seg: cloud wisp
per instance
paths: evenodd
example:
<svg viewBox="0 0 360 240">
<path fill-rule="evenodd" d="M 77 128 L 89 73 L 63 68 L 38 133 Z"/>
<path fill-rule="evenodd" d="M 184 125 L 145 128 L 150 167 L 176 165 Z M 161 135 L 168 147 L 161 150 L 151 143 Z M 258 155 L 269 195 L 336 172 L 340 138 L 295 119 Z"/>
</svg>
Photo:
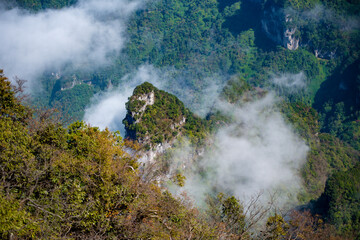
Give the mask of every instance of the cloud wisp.
<svg viewBox="0 0 360 240">
<path fill-rule="evenodd" d="M 169 67 L 165 67 L 160 69 L 150 65 L 142 65 L 121 79 L 121 85 L 104 93 L 100 93 L 95 96 L 85 112 L 84 120 L 95 126 L 97 126 L 103 129 L 107 127 L 112 130 L 120 130 L 120 131 L 124 137 L 124 127 L 121 122 L 126 117 L 126 111 L 125 104 L 130 96 L 131 96 L 135 87 L 146 81 L 151 83 L 156 87 L 162 90 L 164 90 L 175 95 L 188 106 L 197 114 L 203 117 L 209 112 L 217 98 L 221 89 L 223 88 L 224 82 L 220 76 L 216 76 L 210 80 L 205 80 L 208 84 L 204 86 L 204 88 L 197 90 L 200 92 L 196 93 L 187 82 L 188 75 L 182 71 Z M 195 93 L 197 98 L 194 99 Z"/>
<path fill-rule="evenodd" d="M 269 193 L 279 192 L 279 207 L 296 200 L 296 194 L 301 188 L 301 180 L 298 172 L 306 159 L 308 148 L 304 141 L 295 134 L 291 126 L 286 123 L 279 111 L 275 108 L 276 99 L 271 93 L 263 98 L 237 107 L 221 101 L 218 105 L 218 109 L 235 120 L 232 123 L 220 129 L 214 136 L 214 146 L 206 153 L 195 171 L 187 176 L 188 180 L 185 190 L 201 203 L 207 194 L 211 192 L 214 187 L 243 199 L 247 200 L 260 192 Z M 263 195 L 263 201 L 266 201 L 268 196 Z M 197 173 L 206 171 L 201 176 Z M 292 193 L 292 199 L 288 198 Z"/>
<path fill-rule="evenodd" d="M 29 80 L 29 87 L 32 88 L 36 86 L 36 79 L 45 71 L 59 71 L 64 66 L 68 64 L 73 64 L 77 69 L 86 68 L 84 69 L 96 68 L 105 64 L 109 63 L 109 56 L 118 53 L 123 47 L 125 40 L 125 22 L 133 12 L 141 7 L 143 0 L 81 0 L 75 6 L 56 10 L 48 10 L 37 13 L 30 13 L 16 8 L 10 10 L 0 9 L 0 27 L 2 30 L 2 36 L 0 39 L 0 68 L 3 68 L 9 78 L 16 76 Z"/>
<path fill-rule="evenodd" d="M 97 94 L 92 100 L 92 102 L 85 111 L 84 121 L 89 123 L 102 129 L 108 128 L 111 130 L 119 130 L 122 136 L 125 136 L 125 130 L 122 121 L 126 115 L 126 108 L 125 104 L 131 96 L 135 87 L 146 81 L 152 83 L 155 87 L 161 88 L 162 84 L 160 80 L 159 72 L 156 69 L 149 65 L 143 65 L 131 74 L 126 75 L 122 80 L 123 84 L 117 88 L 111 89 L 108 91 Z"/>
<path fill-rule="evenodd" d="M 298 92 L 298 91 L 306 89 L 307 85 L 307 80 L 305 75 L 303 71 L 299 73 L 295 74 L 286 73 L 274 75 L 270 78 L 270 82 L 274 84 L 277 90 L 279 90 L 281 94 L 285 93 L 292 94 Z"/>
<path fill-rule="evenodd" d="M 174 155 L 170 165 L 169 172 L 176 172 L 179 167 L 185 174 L 187 178 L 185 187 L 179 191 L 185 191 L 201 206 L 204 202 L 207 194 L 211 194 L 214 188 L 236 196 L 245 201 L 260 192 L 269 193 L 278 192 L 278 206 L 283 207 L 290 202 L 296 203 L 296 195 L 301 189 L 301 180 L 299 172 L 306 159 L 308 148 L 304 141 L 296 135 L 292 128 L 285 120 L 276 106 L 278 99 L 271 93 L 259 99 L 237 106 L 220 101 L 216 96 L 217 87 L 211 86 L 210 90 L 204 90 L 212 93 L 204 96 L 215 111 L 218 110 L 233 120 L 231 124 L 221 127 L 213 136 L 210 145 L 196 162 L 192 162 L 197 150 L 188 144 L 178 144 L 180 147 L 171 150 Z M 145 81 L 150 82 L 159 88 L 167 90 L 170 81 L 169 77 L 177 73 L 172 71 L 162 71 L 149 65 L 144 65 L 126 77 L 121 81 L 127 84 L 97 96 L 90 107 L 86 111 L 84 120 L 101 128 L 107 127 L 113 130 L 119 130 L 124 137 L 124 129 L 122 122 L 126 114 L 125 104 L 136 86 Z M 302 86 L 296 79 L 300 78 L 302 82 L 304 77 L 302 73 L 293 76 L 290 82 L 284 80 L 280 83 L 292 88 Z M 264 194 L 262 201 L 267 201 L 269 196 Z"/>
</svg>

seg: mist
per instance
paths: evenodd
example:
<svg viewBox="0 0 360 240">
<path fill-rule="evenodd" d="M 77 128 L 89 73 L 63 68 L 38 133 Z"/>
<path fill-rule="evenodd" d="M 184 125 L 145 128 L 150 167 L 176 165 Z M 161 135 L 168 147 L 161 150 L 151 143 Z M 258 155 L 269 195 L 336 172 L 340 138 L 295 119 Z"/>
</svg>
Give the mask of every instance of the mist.
<svg viewBox="0 0 360 240">
<path fill-rule="evenodd" d="M 200 206 L 204 203 L 206 196 L 216 189 L 235 196 L 245 201 L 261 192 L 264 193 L 260 200 L 266 204 L 270 195 L 276 193 L 278 199 L 277 207 L 282 208 L 289 204 L 297 204 L 297 195 L 302 187 L 301 179 L 299 173 L 306 160 L 306 156 L 309 148 L 301 138 L 296 135 L 292 128 L 284 119 L 275 106 L 278 99 L 271 93 L 262 98 L 239 106 L 235 106 L 228 103 L 218 102 L 216 107 L 224 114 L 233 118 L 232 123 L 219 129 L 213 137 L 214 143 L 206 152 L 196 167 L 187 176 L 187 181 L 184 189 Z"/>
<path fill-rule="evenodd" d="M 285 93 L 290 94 L 295 93 L 301 90 L 306 89 L 307 85 L 307 80 L 305 75 L 304 72 L 300 72 L 296 74 L 287 73 L 277 74 L 273 74 L 270 79 L 270 81 L 281 93 Z"/>
<path fill-rule="evenodd" d="M 161 76 L 159 76 L 159 71 L 150 65 L 142 65 L 130 74 L 126 75 L 120 80 L 123 82 L 120 86 L 98 94 L 94 96 L 90 104 L 85 110 L 84 121 L 100 128 L 101 129 L 107 128 L 113 131 L 119 130 L 122 136 L 125 136 L 125 129 L 122 121 L 126 115 L 126 103 L 133 92 L 135 87 L 146 81 L 152 83 L 155 87 L 162 88 Z"/>
<path fill-rule="evenodd" d="M 214 83 L 203 89 L 201 96 L 204 106 L 197 111 L 199 113 L 219 110 L 223 114 L 232 119 L 232 123 L 222 127 L 211 137 L 210 144 L 196 161 L 192 162 L 197 150 L 184 139 L 171 150 L 172 156 L 169 172 L 169 176 L 180 168 L 184 173 L 187 179 L 186 184 L 179 192 L 185 191 L 199 205 L 203 204 L 207 195 L 211 194 L 213 190 L 217 189 L 236 196 L 241 199 L 248 199 L 260 192 L 266 193 L 262 198 L 263 203 L 267 201 L 270 193 L 278 192 L 278 206 L 284 206 L 289 203 L 295 204 L 297 193 L 303 188 L 299 174 L 300 170 L 306 159 L 308 147 L 285 120 L 276 106 L 280 99 L 271 93 L 259 99 L 239 105 L 233 105 L 219 100 L 219 91 L 223 86 L 214 79 Z M 91 105 L 87 108 L 84 120 L 92 125 L 102 128 L 108 127 L 112 130 L 120 130 L 122 136 L 126 136 L 122 122 L 126 114 L 125 104 L 136 86 L 146 81 L 151 83 L 158 88 L 167 91 L 173 87 L 179 90 L 179 85 L 171 85 L 175 81 L 181 85 L 181 81 L 176 80 L 181 74 L 173 69 L 159 69 L 149 65 L 143 65 L 122 79 L 123 85 L 110 90 L 94 98 Z M 292 90 L 305 88 L 306 76 L 302 72 L 298 74 L 283 74 L 274 76 L 273 83 Z M 183 95 L 188 90 L 186 86 L 182 86 Z M 186 98 L 191 99 L 191 90 L 189 94 Z"/>
<path fill-rule="evenodd" d="M 228 77 L 221 74 L 210 76 L 199 89 L 194 90 L 189 83 L 192 77 L 185 72 L 169 67 L 157 69 L 150 65 L 144 65 L 122 78 L 120 86 L 98 94 L 92 100 L 85 112 L 84 120 L 92 125 L 103 129 L 107 127 L 111 130 L 118 130 L 125 136 L 122 121 L 126 114 L 125 104 L 136 86 L 147 81 L 159 88 L 174 94 L 200 116 L 204 116 L 214 107 L 235 119 L 232 123 L 219 129 L 213 137 L 215 144 L 203 154 L 197 167 L 187 174 L 187 181 L 184 189 L 199 202 L 215 187 L 245 199 L 261 191 L 268 192 L 279 190 L 295 194 L 302 187 L 298 172 L 306 158 L 308 148 L 285 121 L 275 106 L 277 98 L 270 94 L 263 98 L 240 106 L 235 106 L 219 101 L 217 97 Z M 0 66 L 10 78 L 16 76 L 29 80 L 29 88 L 37 87 L 38 79 L 45 71 L 59 71 L 69 63 L 77 69 L 95 69 L 111 63 L 112 57 L 118 55 L 126 42 L 125 24 L 131 13 L 142 7 L 145 0 L 81 0 L 75 6 L 58 10 L 47 10 L 34 14 L 18 9 L 0 10 L 0 26 L 2 30 L 0 41 Z M 296 75 L 280 75 L 273 79 L 274 84 L 291 89 L 304 88 L 305 81 L 303 72 Z M 175 155 L 178 167 L 184 152 L 193 152 L 187 144 L 186 151 L 177 151 Z M 197 173 L 205 169 L 207 173 L 201 177 Z M 194 100 L 194 92 L 198 94 Z"/>
<path fill-rule="evenodd" d="M 356 29 L 358 29 L 360 26 L 359 16 L 342 16 L 340 17 L 336 15 L 333 11 L 320 4 L 317 4 L 314 8 L 303 12 L 301 15 L 304 19 L 308 20 L 312 20 L 316 22 L 323 21 L 321 20 L 326 20 L 335 23 L 344 31 L 350 31 Z"/>
<path fill-rule="evenodd" d="M 102 129 L 108 128 L 111 130 L 119 130 L 122 136 L 125 136 L 125 131 L 122 122 L 126 115 L 126 109 L 125 104 L 132 94 L 135 87 L 146 81 L 149 82 L 159 89 L 164 90 L 176 96 L 198 116 L 205 117 L 213 106 L 225 84 L 225 76 L 215 75 L 213 77 L 202 80 L 203 84 L 202 89 L 198 89 L 198 94 L 187 81 L 192 78 L 185 71 L 177 70 L 172 67 L 156 68 L 152 65 L 146 64 L 140 66 L 122 78 L 120 86 L 98 94 L 94 96 L 90 104 L 85 110 L 84 121 L 89 123 Z"/>
<path fill-rule="evenodd" d="M 337 14 L 331 9 L 321 4 L 316 4 L 313 8 L 306 10 L 300 12 L 291 8 L 285 9 L 285 13 L 293 16 L 298 15 L 301 25 L 305 24 L 309 21 L 313 21 L 319 23 L 317 22 L 326 21 L 335 24 L 340 30 L 345 31 L 350 31 L 355 30 L 360 28 L 360 20 L 359 16 L 341 15 Z"/>
<path fill-rule="evenodd" d="M 131 13 L 140 8 L 143 4 L 144 0 L 79 0 L 78 4 L 72 7 L 65 8 L 58 10 L 48 10 L 37 13 L 31 13 L 17 8 L 9 10 L 0 9 L 0 27 L 2 31 L 2 35 L 0 39 L 0 68 L 4 69 L 7 76 L 11 79 L 15 76 L 28 80 L 28 87 L 31 89 L 38 86 L 38 78 L 46 71 L 59 71 L 66 65 L 72 64 L 76 69 L 85 69 L 83 70 L 95 69 L 107 64 L 111 64 L 111 57 L 117 55 L 124 45 L 125 41 L 125 24 Z"/>
</svg>

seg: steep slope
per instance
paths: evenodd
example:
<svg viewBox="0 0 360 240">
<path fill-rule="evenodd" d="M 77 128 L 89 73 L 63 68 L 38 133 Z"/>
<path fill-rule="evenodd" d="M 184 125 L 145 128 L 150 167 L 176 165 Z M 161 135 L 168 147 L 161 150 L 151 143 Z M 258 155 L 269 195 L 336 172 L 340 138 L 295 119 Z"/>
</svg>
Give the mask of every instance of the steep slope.
<svg viewBox="0 0 360 240">
<path fill-rule="evenodd" d="M 360 198 L 359 194 L 360 190 L 360 162 L 356 166 L 346 171 L 341 171 L 334 174 L 329 178 L 326 184 L 325 191 L 319 199 L 316 205 L 317 207 L 316 211 L 321 214 L 325 215 L 328 221 L 337 226 L 337 227 L 344 235 L 348 234 L 353 235 L 356 239 L 360 239 Z"/>
<path fill-rule="evenodd" d="M 345 142 L 327 133 L 322 133 L 320 130 L 320 124 L 319 115 L 314 108 L 300 102 L 294 103 L 284 102 L 281 107 L 284 115 L 310 147 L 310 151 L 308 154 L 306 163 L 302 170 L 302 176 L 305 188 L 307 193 L 303 196 L 305 201 L 318 198 L 324 190 L 326 181 L 328 177 L 337 172 L 349 169 L 359 162 L 360 156 L 360 152 L 355 149 Z"/>
<path fill-rule="evenodd" d="M 187 137 L 194 144 L 201 144 L 205 137 L 209 127 L 206 121 L 196 116 L 188 109 L 184 105 L 177 97 L 164 91 L 158 89 L 148 82 L 145 82 L 135 88 L 133 94 L 126 103 L 127 115 L 123 121 L 126 131 L 126 137 L 130 139 L 135 140 L 141 144 L 145 150 L 152 150 L 155 154 L 164 152 L 166 148 L 169 148 L 174 141 L 180 136 Z"/>
<path fill-rule="evenodd" d="M 198 217 L 198 212 L 175 198 L 167 191 L 150 182 L 143 182 L 138 170 L 137 159 L 128 154 L 129 150 L 119 135 L 108 130 L 102 131 L 95 127 L 90 127 L 81 122 L 76 122 L 64 129 L 48 112 L 35 114 L 38 118 L 30 117 L 28 108 L 24 107 L 14 95 L 9 83 L 0 71 L 0 235 L 0 239 L 217 239 L 219 236 L 214 229 Z"/>
</svg>

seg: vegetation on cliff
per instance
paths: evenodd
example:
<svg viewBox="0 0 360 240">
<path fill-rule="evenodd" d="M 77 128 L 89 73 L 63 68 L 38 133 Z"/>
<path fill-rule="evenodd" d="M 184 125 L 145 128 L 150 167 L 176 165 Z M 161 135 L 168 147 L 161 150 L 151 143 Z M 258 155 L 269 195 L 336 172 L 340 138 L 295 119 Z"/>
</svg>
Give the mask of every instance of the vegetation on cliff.
<svg viewBox="0 0 360 240">
<path fill-rule="evenodd" d="M 126 104 L 127 110 L 127 114 L 123 122 L 127 131 L 127 136 L 134 140 L 137 140 L 143 144 L 146 144 L 148 148 L 154 147 L 155 144 L 167 142 L 169 143 L 179 136 L 184 136 L 189 138 L 194 143 L 200 143 L 205 139 L 206 133 L 209 127 L 206 121 L 196 116 L 188 109 L 184 105 L 177 97 L 162 90 L 158 89 L 148 82 L 145 82 L 135 88 L 132 96 L 131 96 Z"/>
<path fill-rule="evenodd" d="M 21 104 L 5 77 L 1 73 L 0 82 L 0 146 L 1 150 L 0 157 L 0 236 L 5 239 L 17 238 L 22 239 L 47 238 L 61 239 L 65 238 L 74 239 L 86 238 L 105 239 L 139 239 L 143 238 L 160 239 L 168 238 L 177 239 L 253 239 L 258 237 L 273 239 L 282 236 L 306 235 L 310 238 L 318 236 L 325 237 L 336 237 L 336 233 L 327 225 L 319 224 L 309 213 L 293 212 L 290 224 L 285 223 L 282 216 L 276 214 L 268 218 L 264 231 L 254 232 L 255 226 L 270 213 L 269 209 L 264 209 L 251 205 L 245 208 L 237 198 L 220 194 L 214 198 L 209 197 L 207 214 L 201 213 L 190 205 L 185 196 L 180 200 L 174 197 L 167 191 L 159 187 L 151 181 L 143 181 L 136 158 L 129 153 L 131 144 L 123 141 L 118 133 L 91 127 L 81 122 L 76 122 L 65 128 L 57 120 L 56 116 L 51 112 L 36 112 L 35 117 L 31 115 L 31 110 Z M 146 83 L 135 92 L 144 94 L 149 90 L 157 91 L 153 86 Z M 306 224 L 306 228 L 301 228 L 300 222 Z M 250 216 L 245 215 L 250 210 Z"/>
<path fill-rule="evenodd" d="M 95 127 L 91 127 L 81 122 L 76 122 L 65 128 L 48 112 L 36 113 L 37 117 L 32 117 L 30 109 L 23 106 L 15 96 L 6 78 L 1 73 L 0 80 L 0 201 L 0 235 L 2 239 L 20 238 L 27 239 L 44 238 L 61 239 L 65 238 L 74 239 L 86 238 L 105 239 L 111 238 L 122 239 L 154 238 L 161 239 L 167 238 L 184 239 L 190 236 L 209 239 L 216 238 L 216 229 L 211 229 L 204 221 L 199 218 L 196 210 L 188 207 L 169 193 L 150 182 L 146 183 L 142 181 L 138 171 L 138 164 L 136 158 L 129 154 L 125 143 L 118 134 L 107 130 L 101 131 Z"/>
<path fill-rule="evenodd" d="M 359 217 L 360 209 L 359 197 L 360 187 L 360 165 L 358 162 L 354 167 L 349 169 L 346 171 L 340 171 L 335 173 L 327 180 L 325 190 L 323 194 L 315 204 L 317 212 L 324 215 L 329 222 L 336 225 L 337 228 L 345 235 L 347 234 L 354 237 L 354 239 L 358 239 L 360 236 L 360 215 Z"/>
<path fill-rule="evenodd" d="M 180 97 L 193 111 L 198 105 L 199 93 L 213 83 L 215 73 L 224 77 L 215 84 L 225 85 L 221 98 L 232 103 L 255 98 L 268 90 L 273 90 L 285 99 L 279 108 L 311 148 L 302 172 L 306 192 L 302 197 L 302 201 L 314 200 L 325 191 L 327 209 L 323 212 L 325 219 L 336 226 L 340 232 L 352 234 L 357 231 L 359 219 L 355 212 L 359 210 L 356 182 L 352 185 L 346 179 L 355 179 L 359 158 L 360 114 L 359 21 L 359 5 L 357 1 L 335 0 L 269 0 L 265 1 L 185 0 L 162 0 L 154 2 L 149 2 L 128 21 L 126 28 L 128 39 L 120 56 L 111 56 L 113 64 L 97 70 L 79 70 L 69 65 L 59 78 L 51 75 L 52 68 L 40 78 L 44 89 L 36 98 L 38 104 L 59 108 L 63 113 L 80 120 L 93 95 L 114 86 L 122 86 L 126 81 L 124 76 L 143 64 L 150 64 L 158 68 L 172 69 L 176 76 L 165 81 L 168 90 Z M 1 104 L 1 157 L 2 181 L 0 199 L 1 211 L 6 213 L 2 234 L 14 234 L 21 237 L 74 236 L 94 236 L 95 232 L 110 234 L 112 230 L 130 232 L 125 238 L 144 238 L 157 235 L 149 232 L 152 226 L 158 226 L 159 232 L 181 238 L 176 229 L 171 213 L 166 212 L 168 218 L 155 217 L 150 210 L 138 210 L 147 202 L 136 203 L 144 195 L 150 199 L 171 200 L 176 207 L 179 201 L 165 197 L 157 187 L 143 183 L 138 178 L 135 160 L 125 153 L 124 142 L 109 131 L 101 131 L 81 123 L 74 123 L 66 128 L 43 113 L 36 113 L 35 118 L 30 116 L 32 111 L 19 103 L 11 92 L 9 84 L 2 80 Z M 174 96 L 145 83 L 135 90 L 127 105 L 129 111 L 124 123 L 128 131 L 128 137 L 146 142 L 148 148 L 165 141 L 171 141 L 178 136 L 187 136 L 194 144 L 201 144 L 210 128 L 232 121 L 217 112 L 211 112 L 205 121 L 195 116 Z M 4 0 L 11 7 L 18 6 L 36 12 L 46 9 L 58 9 L 76 4 L 74 0 L 20 0 L 12 1 Z M 301 45 L 294 51 L 285 48 L 282 42 L 270 40 L 269 33 L 277 33 L 282 40 L 285 29 L 296 29 L 294 35 Z M 269 222 L 269 229 L 277 229 L 271 239 L 278 239 L 287 234 L 291 228 L 276 214 Z M 285 73 L 294 75 L 301 74 L 303 87 L 278 85 L 273 80 Z M 236 228 L 241 232 L 241 220 L 226 216 L 225 206 L 236 207 L 236 200 L 224 198 L 220 200 L 223 211 L 221 221 L 240 221 Z M 107 194 L 117 202 L 124 201 L 125 207 L 113 211 Z M 311 229 L 324 229 L 319 218 L 306 215 L 313 224 Z M 154 93 L 154 102 L 141 110 L 148 99 L 137 98 Z M 99 157 L 98 151 L 104 151 L 107 147 L 114 157 Z M 333 193 L 337 191 L 346 195 L 346 200 Z M 123 187 L 115 191 L 109 188 L 119 184 Z M 205 233 L 208 226 L 199 220 Z M 181 222 L 189 223 L 193 220 L 182 218 Z M 146 188 L 154 188 L 154 193 L 147 192 Z M 131 224 L 135 224 L 136 230 L 129 230 Z M 216 236 L 210 231 L 203 236 Z M 98 169 L 106 169 L 103 177 Z M 134 186 L 143 186 L 137 193 Z M 94 191 L 95 186 L 99 186 L 102 190 Z M 72 86 L 75 74 L 77 81 Z M 157 238 L 164 238 L 169 235 L 161 235 Z M 233 74 L 240 78 L 229 78 Z M 308 236 L 305 229 L 302 236 Z M 340 213 L 340 209 L 345 209 L 344 214 Z M 68 209 L 75 209 L 74 214 Z"/>
</svg>

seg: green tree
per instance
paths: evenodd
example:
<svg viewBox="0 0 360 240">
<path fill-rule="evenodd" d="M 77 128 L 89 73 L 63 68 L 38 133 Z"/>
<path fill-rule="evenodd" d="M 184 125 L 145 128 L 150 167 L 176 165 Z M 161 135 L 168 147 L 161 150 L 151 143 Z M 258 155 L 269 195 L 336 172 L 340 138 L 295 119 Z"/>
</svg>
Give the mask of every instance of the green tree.
<svg viewBox="0 0 360 240">
<path fill-rule="evenodd" d="M 274 216 L 270 216 L 267 220 L 266 225 L 265 235 L 265 239 L 270 240 L 279 240 L 284 238 L 287 234 L 289 227 L 285 220 L 284 219 L 281 215 L 275 213 L 275 215 Z"/>
</svg>

